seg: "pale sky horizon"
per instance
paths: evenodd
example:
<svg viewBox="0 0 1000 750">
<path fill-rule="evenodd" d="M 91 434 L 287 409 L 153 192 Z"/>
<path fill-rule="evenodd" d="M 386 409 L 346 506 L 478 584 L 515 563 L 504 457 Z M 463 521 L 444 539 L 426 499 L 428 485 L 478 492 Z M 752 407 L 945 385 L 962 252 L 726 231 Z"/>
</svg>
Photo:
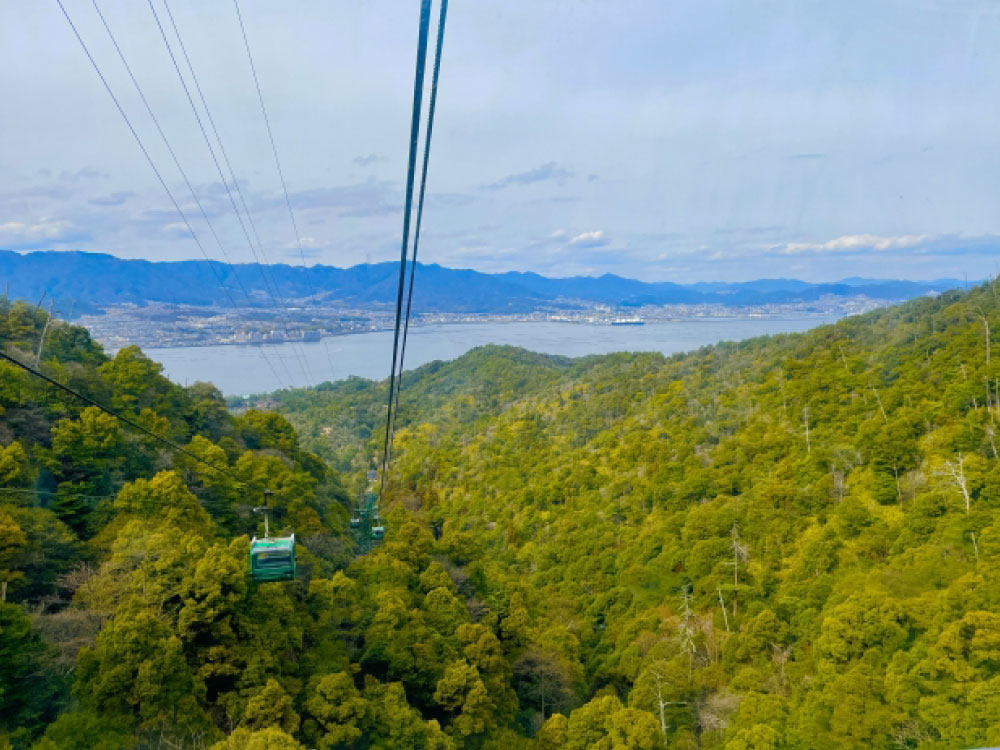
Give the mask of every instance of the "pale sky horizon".
<svg viewBox="0 0 1000 750">
<path fill-rule="evenodd" d="M 820 282 L 852 276 L 921 279 L 993 276 L 1000 247 L 1000 144 L 994 132 L 1000 109 L 1000 0 L 881 0 L 664 3 L 660 0 L 505 0 L 450 0 L 420 261 L 489 272 L 518 270 L 560 276 L 612 274 L 681 283 L 788 277 Z M 240 0 L 307 262 L 341 266 L 398 259 L 418 6 L 416 0 L 373 0 L 352 2 Z M 54 1 L 0 3 L 0 249 L 92 250 L 127 258 L 196 259 L 200 256 Z M 271 262 L 300 263 L 231 0 L 168 0 Z M 97 0 L 233 261 L 253 261 L 147 3 Z M 115 53 L 91 1 L 63 0 L 72 18 L 212 258 L 223 258 Z M 163 0 L 151 0 L 173 43 Z"/>
</svg>

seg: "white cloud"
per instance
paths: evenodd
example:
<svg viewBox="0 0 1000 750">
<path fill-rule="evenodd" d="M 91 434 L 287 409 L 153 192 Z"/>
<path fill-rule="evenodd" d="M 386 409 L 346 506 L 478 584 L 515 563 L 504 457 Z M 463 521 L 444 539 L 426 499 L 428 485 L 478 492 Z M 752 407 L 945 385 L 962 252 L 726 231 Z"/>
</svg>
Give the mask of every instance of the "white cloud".
<svg viewBox="0 0 1000 750">
<path fill-rule="evenodd" d="M 854 252 L 867 250 L 884 251 L 911 248 L 924 244 L 929 238 L 925 235 L 880 236 L 869 234 L 859 234 L 855 235 L 846 235 L 821 243 L 789 243 L 784 245 L 783 252 L 787 254 Z"/>
<path fill-rule="evenodd" d="M 50 219 L 45 216 L 32 223 L 10 221 L 0 224 L 0 238 L 7 241 L 17 241 L 55 239 L 61 238 L 72 227 L 68 221 Z"/>
<path fill-rule="evenodd" d="M 595 231 L 583 232 L 573 236 L 570 240 L 570 245 L 578 247 L 599 247 L 609 244 L 610 239 L 606 237 L 604 230 L 593 230 Z"/>
<path fill-rule="evenodd" d="M 190 236 L 188 225 L 180 221 L 178 222 L 168 222 L 161 227 L 161 231 L 166 234 L 173 236 L 186 237 Z"/>
</svg>

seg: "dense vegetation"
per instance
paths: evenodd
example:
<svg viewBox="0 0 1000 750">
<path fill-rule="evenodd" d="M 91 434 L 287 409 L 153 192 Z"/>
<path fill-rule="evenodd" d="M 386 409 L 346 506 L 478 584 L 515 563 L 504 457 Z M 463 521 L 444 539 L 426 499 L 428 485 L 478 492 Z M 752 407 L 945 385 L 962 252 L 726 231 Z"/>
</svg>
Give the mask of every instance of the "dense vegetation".
<svg viewBox="0 0 1000 750">
<path fill-rule="evenodd" d="M 399 577 L 397 560 L 382 552 L 366 564 L 386 566 L 375 618 L 393 622 L 402 650 L 363 656 L 418 695 L 461 672 L 469 674 L 460 716 L 480 710 L 480 732 L 507 725 L 536 738 L 534 747 L 873 748 L 950 748 L 1000 744 L 1000 472 L 995 432 L 1000 413 L 1000 367 L 989 346 L 1000 312 L 994 286 L 921 300 L 809 332 L 720 346 L 684 356 L 618 355 L 574 362 L 493 348 L 407 375 L 391 492 L 398 509 L 389 530 L 398 540 L 404 518 L 445 522 L 439 551 L 473 618 L 500 638 L 511 695 L 490 685 L 472 660 L 411 660 L 424 643 L 427 618 L 414 572 Z M 382 389 L 358 380 L 315 391 L 281 394 L 278 403 L 309 445 L 343 469 L 357 463 L 365 426 L 376 424 Z M 487 700 L 473 699 L 476 669 Z"/>
<path fill-rule="evenodd" d="M 6 365 L 0 367 L 0 580 L 9 583 L 0 617 L 0 745 L 38 749 L 213 747 L 219 750 L 418 748 L 531 750 L 603 748 L 955 748 L 1000 742 L 1000 468 L 994 427 L 1000 415 L 1000 366 L 989 350 L 1000 309 L 993 286 L 921 300 L 809 332 L 715 347 L 685 356 L 621 355 L 569 360 L 492 347 L 406 374 L 388 498 L 388 540 L 368 556 L 354 557 L 346 513 L 379 438 L 385 386 L 355 379 L 269 398 L 287 418 L 243 406 L 232 416 L 212 386 L 175 387 L 135 348 L 109 358 L 77 327 L 49 325 L 40 359 L 42 369 L 250 482 L 278 491 L 281 527 L 300 536 L 300 581 L 255 586 L 246 580 L 248 533 L 258 528 L 246 487 L 128 429 Z M 45 319 L 35 308 L 17 304 L 0 310 L 0 344 L 23 360 L 36 362 Z"/>
</svg>

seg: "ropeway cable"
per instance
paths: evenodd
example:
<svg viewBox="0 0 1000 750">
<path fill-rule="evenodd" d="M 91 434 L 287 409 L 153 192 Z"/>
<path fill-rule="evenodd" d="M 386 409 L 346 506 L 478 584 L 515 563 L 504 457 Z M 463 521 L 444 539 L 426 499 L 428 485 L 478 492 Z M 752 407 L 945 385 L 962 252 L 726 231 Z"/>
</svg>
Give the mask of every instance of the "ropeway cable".
<svg viewBox="0 0 1000 750">
<path fill-rule="evenodd" d="M 144 434 L 222 475 L 226 476 L 245 486 L 256 487 L 253 483 L 247 482 L 231 472 L 203 459 L 194 453 L 166 438 L 159 435 L 131 419 L 91 398 L 59 382 L 27 364 L 20 361 L 0 350 L 0 358 L 14 365 L 43 380 L 54 387 L 67 393 L 89 405 L 97 408 L 137 431 Z"/>
<path fill-rule="evenodd" d="M 147 0 L 149 7 L 183 89 L 219 177 L 235 213 L 245 238 L 263 279 L 265 290 L 276 307 L 280 307 L 269 285 L 268 279 L 262 268 L 254 246 L 242 216 L 238 208 L 200 114 L 196 106 L 189 87 L 182 73 L 177 59 L 152 0 Z M 293 342 L 292 351 L 298 360 L 307 384 L 314 380 L 305 361 Z M 192 77 L 200 94 L 201 90 L 175 23 L 173 27 L 177 35 L 178 41 L 191 72 Z M 165 1 L 165 5 L 172 24 L 174 19 Z M 210 113 L 202 95 L 202 102 L 210 119 Z"/>
<path fill-rule="evenodd" d="M 282 299 L 278 292 L 279 288 L 274 276 L 273 269 L 270 269 L 268 257 L 239 180 L 238 180 L 211 112 L 189 55 L 178 25 L 167 0 L 162 0 L 183 55 L 211 129 L 219 146 L 221 156 L 230 176 L 251 231 L 264 264 L 257 263 L 259 269 L 266 285 L 270 284 L 270 297 L 287 308 L 287 302 Z M 270 277 L 266 274 L 265 270 L 269 271 Z"/>
<path fill-rule="evenodd" d="M 107 33 L 146 110 L 157 130 L 197 207 L 233 276 L 251 306 L 252 302 L 249 294 L 233 264 L 217 232 L 180 161 L 151 106 L 112 30 L 96 0 L 92 0 L 93 6 Z M 278 358 L 292 385 L 294 380 L 283 358 Z M 253 324 L 235 309 L 238 317 L 249 327 Z M 262 357 L 267 360 L 267 354 L 261 349 Z M 235 301 L 230 297 L 230 301 L 235 305 Z"/>
<path fill-rule="evenodd" d="M 384 495 L 389 458 L 391 430 L 392 426 L 402 313 L 406 275 L 416 158 L 419 141 L 419 134 L 430 15 L 431 0 L 421 0 L 420 19 L 413 100 L 407 173 L 399 274 L 395 319 L 392 364 L 389 381 L 388 404 L 382 460 L 382 468 L 379 494 L 380 498 Z"/>
<path fill-rule="evenodd" d="M 64 16 L 90 62 L 157 178 L 161 186 L 167 194 L 177 213 L 208 264 L 213 274 L 238 316 L 240 316 L 239 308 L 223 280 L 174 195 L 168 186 L 146 147 L 111 87 L 65 8 L 61 0 L 56 0 Z M 282 381 L 273 365 L 267 357 L 263 355 L 277 382 L 282 386 Z M 234 269 L 234 277 L 239 281 Z"/>
<path fill-rule="evenodd" d="M 417 261 L 430 151 L 436 105 L 440 67 L 447 11 L 448 0 L 441 0 L 439 20 L 431 87 L 422 169 L 413 244 L 413 256 L 410 265 L 410 274 L 402 338 L 395 399 L 395 410 L 392 420 L 390 443 L 394 434 L 404 367 L 404 362 L 412 304 Z"/>
<path fill-rule="evenodd" d="M 305 278 L 309 286 L 311 296 L 318 301 L 318 295 L 316 287 L 312 280 L 311 269 L 306 263 L 301 236 L 289 196 L 283 170 L 257 72 L 238 0 L 234 0 L 234 5 L 249 65 L 254 83 L 262 115 L 268 135 L 285 203 L 294 235 L 300 259 L 303 265 Z M 324 340 L 323 345 L 331 370 L 331 378 L 335 379 L 335 373 L 328 346 Z"/>
</svg>

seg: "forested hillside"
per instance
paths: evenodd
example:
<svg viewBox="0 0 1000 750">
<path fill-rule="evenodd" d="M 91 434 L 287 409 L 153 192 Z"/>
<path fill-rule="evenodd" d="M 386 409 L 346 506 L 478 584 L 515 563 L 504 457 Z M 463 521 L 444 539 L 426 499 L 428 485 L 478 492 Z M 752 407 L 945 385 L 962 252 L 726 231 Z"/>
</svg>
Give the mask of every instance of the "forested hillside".
<svg viewBox="0 0 1000 750">
<path fill-rule="evenodd" d="M 221 474 L 4 362 L 0 367 L 0 592 L 0 747 L 45 750 L 111 750 L 122 748 L 292 749 L 307 746 L 331 748 L 364 736 L 364 747 L 451 747 L 447 734 L 412 708 L 401 686 L 358 671 L 362 628 L 371 625 L 373 587 L 361 573 L 343 574 L 353 555 L 353 542 L 345 533 L 347 499 L 338 476 L 302 447 L 283 417 L 251 410 L 234 419 L 216 389 L 202 382 L 183 389 L 162 378 L 159 366 L 131 347 L 109 359 L 82 329 L 48 321 L 34 306 L 4 303 L 0 309 L 0 344 L 7 353 L 122 414 L 225 472 Z M 299 581 L 254 585 L 248 578 L 249 535 L 262 532 L 260 518 L 250 511 L 263 500 L 258 487 L 274 491 L 272 530 L 298 535 Z"/>
<path fill-rule="evenodd" d="M 801 334 L 759 339 L 674 357 L 625 354 L 574 360 L 490 347 L 406 374 L 388 496 L 386 542 L 359 558 L 345 522 L 379 439 L 386 385 L 354 380 L 269 397 L 289 419 L 242 405 L 234 416 L 211 385 L 175 386 L 134 347 L 109 358 L 81 328 L 52 324 L 31 305 L 5 305 L 0 312 L 0 343 L 6 351 L 227 471 L 216 472 L 7 364 L 0 364 L 0 579 L 0 746 L 28 749 L 200 748 L 254 750 L 407 748 L 523 750 L 653 748 L 959 748 L 1000 743 L 1000 469 L 994 424 L 1000 416 L 1000 368 L 989 347 L 1000 307 L 992 285 L 966 293 L 921 300 Z M 256 585 L 248 577 L 249 535 L 261 532 L 260 487 L 275 490 L 276 530 L 298 535 L 299 579 Z"/>
<path fill-rule="evenodd" d="M 358 568 L 380 581 L 360 655 L 361 669 L 401 683 L 425 716 L 435 716 L 458 745 L 551 748 L 958 748 L 1000 744 L 1000 473 L 995 431 L 1000 414 L 1000 366 L 990 349 L 1000 310 L 993 284 L 967 292 L 923 299 L 812 331 L 713 347 L 685 356 L 619 355 L 574 361 L 491 347 L 405 375 L 390 496 L 390 542 Z M 277 394 L 278 406 L 302 432 L 304 443 L 341 468 L 362 468 L 380 421 L 384 386 L 355 379 L 313 391 Z M 436 546 L 416 530 L 443 520 L 443 537 Z M 430 605 L 430 569 L 450 594 Z M 399 555 L 420 537 L 420 555 Z M 479 647 L 493 644 L 489 660 Z"/>
</svg>

